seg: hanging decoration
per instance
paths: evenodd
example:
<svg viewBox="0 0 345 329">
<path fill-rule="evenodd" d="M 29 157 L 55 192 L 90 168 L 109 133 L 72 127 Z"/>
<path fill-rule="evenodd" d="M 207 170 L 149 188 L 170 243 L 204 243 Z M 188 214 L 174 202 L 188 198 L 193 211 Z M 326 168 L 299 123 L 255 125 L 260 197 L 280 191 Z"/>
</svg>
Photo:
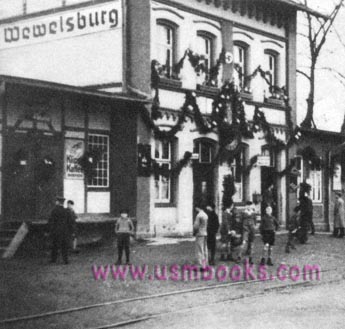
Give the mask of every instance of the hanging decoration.
<svg viewBox="0 0 345 329">
<path fill-rule="evenodd" d="M 78 159 L 78 163 L 81 167 L 84 172 L 85 176 L 89 179 L 92 179 L 94 175 L 94 172 L 98 162 L 101 160 L 102 156 L 102 150 L 98 148 L 95 148 L 84 152 L 83 156 Z"/>
<path fill-rule="evenodd" d="M 55 162 L 51 157 L 47 156 L 42 159 L 36 164 L 35 172 L 35 176 L 38 183 L 51 181 L 50 180 L 54 177 L 56 170 L 56 166 Z"/>
</svg>

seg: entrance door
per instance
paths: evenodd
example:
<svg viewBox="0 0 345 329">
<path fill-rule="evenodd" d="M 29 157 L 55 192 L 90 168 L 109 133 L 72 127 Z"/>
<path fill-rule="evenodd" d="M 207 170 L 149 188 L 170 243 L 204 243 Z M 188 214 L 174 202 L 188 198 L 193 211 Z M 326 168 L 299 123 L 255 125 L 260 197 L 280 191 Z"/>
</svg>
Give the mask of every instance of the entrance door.
<svg viewBox="0 0 345 329">
<path fill-rule="evenodd" d="M 195 205 L 200 204 L 205 206 L 208 203 L 214 203 L 214 170 L 212 162 L 214 151 L 213 144 L 204 140 L 199 141 L 195 142 L 194 152 L 199 154 L 199 159 L 198 163 L 193 163 L 193 172 L 194 194 L 194 219 L 195 217 Z"/>
<path fill-rule="evenodd" d="M 63 161 L 62 150 L 61 135 L 47 135 L 38 132 L 20 133 L 9 132 L 6 139 L 6 144 L 4 170 L 4 216 L 5 220 L 47 220 L 50 212 L 54 204 L 56 195 L 61 194 L 62 190 L 62 167 Z"/>
<path fill-rule="evenodd" d="M 263 201 L 261 205 L 261 213 L 265 215 L 265 210 L 268 204 L 272 207 L 274 217 L 275 216 L 277 216 L 277 199 L 276 176 L 273 167 L 261 167 L 261 193 L 263 197 Z"/>
</svg>

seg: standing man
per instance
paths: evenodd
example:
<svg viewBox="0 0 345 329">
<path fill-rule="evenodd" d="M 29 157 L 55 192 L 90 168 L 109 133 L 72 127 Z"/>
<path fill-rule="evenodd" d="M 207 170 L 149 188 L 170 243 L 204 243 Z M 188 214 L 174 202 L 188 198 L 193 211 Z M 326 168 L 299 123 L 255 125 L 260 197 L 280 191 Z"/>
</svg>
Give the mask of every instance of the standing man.
<svg viewBox="0 0 345 329">
<path fill-rule="evenodd" d="M 333 235 L 334 237 L 343 238 L 345 233 L 345 220 L 344 205 L 344 201 L 342 198 L 342 193 L 337 191 L 336 195 L 336 199 L 334 209 L 334 228 Z"/>
<path fill-rule="evenodd" d="M 196 238 L 196 256 L 198 264 L 200 267 L 200 271 L 203 271 L 203 266 L 208 264 L 207 263 L 208 259 L 207 240 L 207 228 L 208 216 L 200 205 L 197 205 L 195 208 L 197 213 L 194 224 L 193 228 Z"/>
<path fill-rule="evenodd" d="M 57 197 L 56 201 L 56 205 L 52 211 L 49 220 L 48 224 L 52 241 L 51 260 L 52 263 L 55 263 L 57 259 L 59 248 L 61 251 L 62 257 L 65 264 L 69 264 L 68 257 L 68 251 L 70 239 L 73 229 L 73 222 L 70 214 L 68 210 L 64 208 L 64 204 L 65 198 L 61 197 Z"/>
<path fill-rule="evenodd" d="M 207 214 L 208 218 L 207 227 L 207 244 L 209 256 L 209 264 L 211 265 L 215 265 L 216 240 L 216 235 L 218 231 L 219 227 L 219 220 L 218 216 L 215 211 L 215 204 L 211 203 L 212 204 L 207 205 Z"/>
<path fill-rule="evenodd" d="M 306 243 L 308 239 L 308 230 L 311 225 L 312 231 L 311 235 L 315 233 L 315 230 L 312 218 L 313 216 L 313 207 L 311 199 L 308 196 L 307 192 L 302 192 L 299 199 L 300 203 L 298 207 L 297 206 L 295 210 L 300 211 L 300 225 L 301 229 L 300 232 L 299 239 L 302 244 Z"/>
<path fill-rule="evenodd" d="M 74 210 L 74 201 L 72 200 L 68 200 L 67 203 L 67 211 L 68 211 L 71 218 L 72 224 L 72 233 L 71 231 L 72 239 L 72 248 L 73 252 L 78 252 L 77 247 L 77 225 L 76 221 L 78 217 L 77 216 Z"/>
</svg>

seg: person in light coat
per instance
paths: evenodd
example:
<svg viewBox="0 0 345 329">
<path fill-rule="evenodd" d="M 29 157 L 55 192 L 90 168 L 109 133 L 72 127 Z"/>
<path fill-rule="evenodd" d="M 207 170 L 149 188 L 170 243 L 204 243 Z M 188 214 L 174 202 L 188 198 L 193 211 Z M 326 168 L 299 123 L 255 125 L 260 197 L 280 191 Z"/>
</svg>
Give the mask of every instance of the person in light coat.
<svg viewBox="0 0 345 329">
<path fill-rule="evenodd" d="M 345 218 L 344 205 L 344 201 L 342 197 L 342 193 L 337 191 L 336 195 L 336 199 L 334 209 L 334 230 L 333 235 L 334 237 L 343 238 L 345 233 Z"/>
<path fill-rule="evenodd" d="M 199 205 L 195 207 L 197 213 L 193 227 L 194 233 L 196 237 L 195 244 L 196 250 L 196 254 L 197 262 L 200 267 L 201 271 L 208 262 L 208 258 L 207 237 L 207 228 L 208 216 L 200 205 Z"/>
</svg>

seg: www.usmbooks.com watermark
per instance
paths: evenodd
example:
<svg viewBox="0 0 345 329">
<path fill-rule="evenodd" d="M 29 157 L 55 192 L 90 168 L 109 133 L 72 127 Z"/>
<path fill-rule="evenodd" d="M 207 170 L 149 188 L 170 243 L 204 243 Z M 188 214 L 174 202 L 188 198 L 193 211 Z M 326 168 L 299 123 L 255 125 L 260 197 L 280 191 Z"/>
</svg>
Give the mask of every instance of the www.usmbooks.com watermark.
<svg viewBox="0 0 345 329">
<path fill-rule="evenodd" d="M 291 266 L 284 264 L 280 264 L 275 271 L 268 271 L 268 267 L 264 265 L 257 266 L 246 263 L 243 265 L 236 264 L 232 266 L 227 266 L 223 265 L 217 266 L 203 266 L 203 271 L 200 271 L 200 266 L 187 264 L 181 265 L 174 264 L 172 265 L 156 265 L 152 266 L 144 265 L 137 266 L 131 265 L 120 266 L 112 265 L 98 266 L 93 264 L 92 269 L 93 276 L 96 281 L 105 281 L 109 279 L 118 280 L 130 280 L 169 281 L 208 281 L 215 280 L 219 282 L 229 281 L 233 282 L 255 280 L 265 281 L 274 280 L 284 281 L 288 280 L 297 281 L 319 281 L 321 278 L 321 267 L 318 265 L 306 265 L 301 267 L 296 265 Z"/>
</svg>

